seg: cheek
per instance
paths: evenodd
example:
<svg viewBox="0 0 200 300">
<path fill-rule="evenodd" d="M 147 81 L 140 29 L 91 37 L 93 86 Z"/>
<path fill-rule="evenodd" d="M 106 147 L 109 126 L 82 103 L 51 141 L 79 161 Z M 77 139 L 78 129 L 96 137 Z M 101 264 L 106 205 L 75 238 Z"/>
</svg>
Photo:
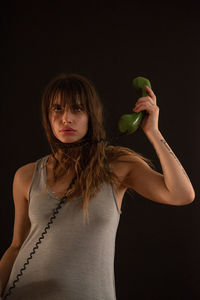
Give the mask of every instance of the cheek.
<svg viewBox="0 0 200 300">
<path fill-rule="evenodd" d="M 85 129 L 89 130 L 88 129 L 89 120 L 87 116 L 86 116 L 84 121 L 85 127 Z"/>
<path fill-rule="evenodd" d="M 54 133 L 55 125 L 56 121 L 54 116 L 50 115 L 52 116 L 49 116 L 49 120 L 50 126 L 51 128 L 53 133 Z"/>
<path fill-rule="evenodd" d="M 52 122 L 53 124 L 52 118 L 53 117 L 49 116 L 49 122 L 52 129 Z"/>
</svg>

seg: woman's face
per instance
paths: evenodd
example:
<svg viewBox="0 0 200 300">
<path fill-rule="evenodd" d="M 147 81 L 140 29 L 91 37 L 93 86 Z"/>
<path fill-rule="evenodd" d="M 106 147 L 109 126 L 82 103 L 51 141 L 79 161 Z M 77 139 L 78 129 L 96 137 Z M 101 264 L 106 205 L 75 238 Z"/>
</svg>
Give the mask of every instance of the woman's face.
<svg viewBox="0 0 200 300">
<path fill-rule="evenodd" d="M 65 108 L 64 106 L 63 108 L 60 102 L 59 96 L 54 102 L 53 106 L 52 107 L 49 112 L 49 119 L 53 133 L 58 140 L 64 143 L 71 143 L 76 142 L 80 140 L 87 134 L 88 128 L 88 115 L 86 111 L 84 110 L 80 104 L 74 104 L 71 108 L 66 104 Z"/>
</svg>

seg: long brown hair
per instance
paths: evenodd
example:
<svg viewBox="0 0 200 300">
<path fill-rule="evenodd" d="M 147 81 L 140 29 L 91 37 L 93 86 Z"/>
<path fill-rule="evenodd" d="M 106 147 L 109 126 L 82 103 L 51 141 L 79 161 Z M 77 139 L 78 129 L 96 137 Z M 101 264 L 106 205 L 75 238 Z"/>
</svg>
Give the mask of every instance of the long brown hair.
<svg viewBox="0 0 200 300">
<path fill-rule="evenodd" d="M 45 133 L 52 151 L 51 158 L 53 162 L 53 173 L 55 182 L 70 170 L 74 170 L 76 175 L 76 179 L 70 191 L 68 191 L 68 202 L 72 201 L 76 197 L 83 197 L 82 206 L 85 216 L 88 216 L 88 206 L 89 200 L 97 194 L 103 182 L 107 182 L 111 184 L 119 182 L 119 178 L 109 169 L 109 164 L 119 158 L 125 155 L 130 157 L 130 161 L 139 157 L 152 165 L 150 160 L 128 148 L 110 145 L 106 140 L 106 135 L 103 124 L 103 108 L 97 91 L 93 83 L 82 75 L 71 73 L 69 74 L 60 74 L 49 83 L 43 92 L 42 101 L 42 120 Z M 100 142 L 88 143 L 69 149 L 69 145 L 61 142 L 53 134 L 49 120 L 49 112 L 57 96 L 60 96 L 61 104 L 72 106 L 78 99 L 80 104 L 84 108 L 88 115 L 88 131 L 84 139 L 92 141 L 102 141 Z M 59 155 L 56 159 L 55 155 L 59 150 Z"/>
</svg>

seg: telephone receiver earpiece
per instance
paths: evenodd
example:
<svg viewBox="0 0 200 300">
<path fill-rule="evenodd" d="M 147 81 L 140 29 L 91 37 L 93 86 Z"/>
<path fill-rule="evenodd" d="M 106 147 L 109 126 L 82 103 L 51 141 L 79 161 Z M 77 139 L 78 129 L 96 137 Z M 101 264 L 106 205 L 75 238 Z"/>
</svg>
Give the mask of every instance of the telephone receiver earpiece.
<svg viewBox="0 0 200 300">
<path fill-rule="evenodd" d="M 146 113 L 146 111 L 142 111 L 138 113 L 134 112 L 131 114 L 126 114 L 122 115 L 118 123 L 118 127 L 121 133 L 121 134 L 115 137 L 111 137 L 108 139 L 103 139 L 103 138 L 96 140 L 95 138 L 94 140 L 89 138 L 84 139 L 79 142 L 75 142 L 67 144 L 61 143 L 60 142 L 60 147 L 64 149 L 76 148 L 77 147 L 88 146 L 92 144 L 95 144 L 103 142 L 109 142 L 113 140 L 118 139 L 126 135 L 128 135 L 136 131 L 138 128 L 141 122 L 143 117 Z M 133 83 L 133 87 L 135 88 L 138 98 L 148 96 L 148 94 L 145 88 L 145 84 L 151 88 L 151 84 L 149 80 L 147 78 L 141 77 L 137 77 L 132 81 Z"/>
<path fill-rule="evenodd" d="M 118 127 L 120 132 L 130 134 L 136 131 L 138 128 L 146 112 L 144 111 L 142 111 L 138 113 L 134 112 L 131 114 L 126 114 L 122 115 L 118 123 Z M 143 97 L 148 96 L 148 94 L 145 88 L 145 84 L 146 85 L 151 88 L 151 84 L 149 80 L 147 78 L 139 76 L 132 80 L 133 85 L 134 89 L 135 88 L 137 96 L 139 97 Z"/>
</svg>

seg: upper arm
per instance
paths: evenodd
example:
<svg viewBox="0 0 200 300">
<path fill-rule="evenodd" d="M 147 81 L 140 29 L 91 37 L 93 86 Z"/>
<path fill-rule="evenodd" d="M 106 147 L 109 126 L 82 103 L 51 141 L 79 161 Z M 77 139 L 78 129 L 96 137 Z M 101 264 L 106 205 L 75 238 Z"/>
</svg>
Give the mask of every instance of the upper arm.
<svg viewBox="0 0 200 300">
<path fill-rule="evenodd" d="M 153 170 L 146 162 L 141 159 L 137 159 L 135 162 L 129 163 L 128 170 L 126 177 L 124 178 L 124 182 L 128 187 L 133 189 L 139 194 L 146 198 L 159 203 L 175 205 L 179 205 L 179 203 L 176 199 L 172 199 L 171 195 L 165 184 L 164 179 L 164 175 L 160 173 Z"/>
<path fill-rule="evenodd" d="M 12 246 L 19 249 L 27 236 L 30 230 L 30 224 L 31 226 L 30 220 L 28 214 L 28 205 L 29 205 L 27 197 L 28 197 L 28 192 L 27 192 L 31 182 L 34 169 L 34 163 L 31 163 L 26 165 L 19 168 L 16 172 L 14 176 L 13 185 L 13 196 L 15 211 L 15 217 L 14 224 L 13 237 L 11 245 Z"/>
</svg>

